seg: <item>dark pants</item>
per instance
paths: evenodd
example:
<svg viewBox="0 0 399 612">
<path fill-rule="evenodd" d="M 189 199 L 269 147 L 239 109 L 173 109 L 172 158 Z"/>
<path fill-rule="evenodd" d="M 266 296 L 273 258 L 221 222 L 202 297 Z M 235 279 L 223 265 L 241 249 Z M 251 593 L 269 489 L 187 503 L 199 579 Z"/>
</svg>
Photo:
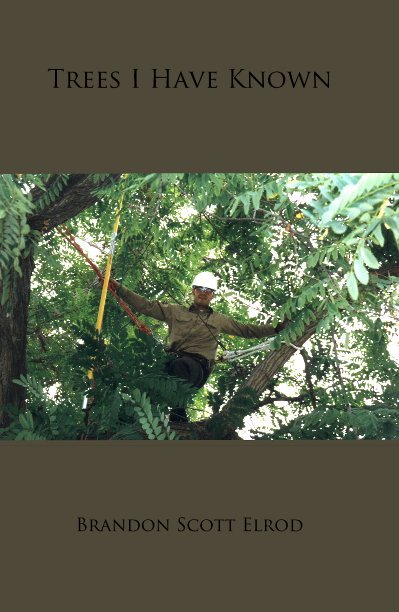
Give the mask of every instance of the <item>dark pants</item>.
<svg viewBox="0 0 399 612">
<path fill-rule="evenodd" d="M 206 382 L 211 372 L 211 365 L 209 361 L 200 356 L 196 356 L 186 353 L 182 354 L 178 354 L 166 364 L 166 372 L 170 375 L 186 381 L 194 387 L 201 388 Z M 176 407 L 171 411 L 170 418 L 171 421 L 187 421 L 187 415 L 184 407 Z"/>
</svg>

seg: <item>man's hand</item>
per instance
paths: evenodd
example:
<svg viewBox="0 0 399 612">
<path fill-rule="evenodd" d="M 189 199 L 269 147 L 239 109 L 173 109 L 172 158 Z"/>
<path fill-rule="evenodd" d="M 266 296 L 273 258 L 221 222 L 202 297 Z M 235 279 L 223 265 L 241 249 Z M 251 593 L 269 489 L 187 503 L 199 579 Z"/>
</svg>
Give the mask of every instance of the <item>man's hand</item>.
<svg viewBox="0 0 399 612">
<path fill-rule="evenodd" d="M 105 270 L 102 270 L 101 273 L 102 277 L 100 279 L 100 277 L 96 275 L 91 285 L 94 289 L 98 289 L 98 288 L 103 286 L 104 278 L 105 274 Z M 115 291 L 117 291 L 120 286 L 120 283 L 114 279 L 110 277 L 109 282 L 109 286 Z M 114 271 L 115 270 L 111 270 L 111 275 Z"/>
</svg>

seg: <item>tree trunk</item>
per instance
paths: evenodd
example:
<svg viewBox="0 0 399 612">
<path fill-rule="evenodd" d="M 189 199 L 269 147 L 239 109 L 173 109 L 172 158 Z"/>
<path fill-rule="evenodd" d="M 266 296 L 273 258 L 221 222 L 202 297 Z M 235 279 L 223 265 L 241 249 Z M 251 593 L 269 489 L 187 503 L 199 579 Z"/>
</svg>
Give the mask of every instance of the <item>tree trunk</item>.
<svg viewBox="0 0 399 612">
<path fill-rule="evenodd" d="M 0 306 L 0 427 L 7 426 L 7 418 L 3 408 L 8 405 L 12 405 L 22 410 L 25 402 L 25 388 L 12 382 L 14 378 L 19 378 L 21 374 L 26 374 L 26 356 L 28 309 L 30 293 L 30 281 L 34 266 L 33 255 L 29 256 L 20 262 L 22 273 L 21 277 L 13 271 L 11 275 L 10 284 L 10 301 L 4 306 Z"/>
<path fill-rule="evenodd" d="M 251 390 L 251 397 L 254 391 L 259 396 L 266 390 L 270 382 L 275 375 L 291 357 L 295 353 L 296 349 L 294 346 L 283 344 L 279 350 L 270 352 L 264 360 L 253 370 L 248 378 L 239 388 L 236 393 L 226 404 L 221 411 L 208 420 L 208 426 L 209 430 L 213 429 L 216 423 L 218 428 L 218 435 L 223 439 L 231 438 L 233 428 L 229 420 L 230 411 L 236 409 L 237 395 L 245 398 L 246 390 Z M 301 347 L 314 333 L 317 325 L 317 321 L 307 326 L 302 337 L 295 342 L 295 347 Z"/>
<path fill-rule="evenodd" d="M 270 352 L 265 359 L 253 370 L 243 386 L 252 388 L 260 396 L 267 388 L 270 382 L 275 375 L 293 355 L 297 351 L 294 346 L 283 344 L 279 350 Z M 308 339 L 314 334 L 317 323 L 312 323 L 306 328 L 302 337 L 295 342 L 295 347 L 302 347 Z M 228 413 L 229 401 L 223 409 L 223 412 Z"/>
<path fill-rule="evenodd" d="M 22 272 L 21 278 L 13 270 L 11 274 L 10 299 L 0 310 L 0 427 L 7 427 L 7 418 L 4 408 L 11 405 L 23 411 L 25 405 L 26 393 L 23 387 L 12 382 L 14 378 L 19 378 L 21 374 L 26 374 L 27 327 L 31 277 L 34 267 L 33 255 L 19 261 Z M 30 215 L 27 220 L 32 230 L 37 230 L 44 233 L 75 216 L 96 202 L 97 198 L 93 193 L 94 183 L 91 175 L 77 175 L 70 175 L 68 183 L 64 188 L 56 200 L 43 209 Z M 112 179 L 116 179 L 121 175 L 108 175 L 100 186 L 108 185 Z M 43 194 L 42 190 L 36 189 L 32 192 L 33 203 Z M 0 283 L 0 295 L 2 289 Z"/>
</svg>

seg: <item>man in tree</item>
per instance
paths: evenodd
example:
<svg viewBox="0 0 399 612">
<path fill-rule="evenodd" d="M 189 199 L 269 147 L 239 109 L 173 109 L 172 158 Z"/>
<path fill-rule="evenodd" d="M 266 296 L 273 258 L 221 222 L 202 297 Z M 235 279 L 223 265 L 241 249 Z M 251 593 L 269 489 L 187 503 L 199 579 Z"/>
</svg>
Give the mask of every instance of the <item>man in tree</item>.
<svg viewBox="0 0 399 612">
<path fill-rule="evenodd" d="M 217 289 L 217 279 L 211 272 L 201 272 L 194 279 L 192 283 L 193 302 L 189 308 L 176 304 L 162 303 L 158 301 L 150 301 L 126 288 L 113 279 L 111 283 L 123 300 L 138 312 L 167 323 L 169 330 L 169 347 L 165 350 L 173 356 L 168 363 L 166 371 L 170 375 L 185 380 L 194 387 L 201 388 L 207 380 L 214 366 L 218 342 L 218 337 L 220 333 L 247 338 L 261 338 L 274 335 L 283 329 L 284 324 L 278 324 L 276 328 L 270 325 L 243 324 L 223 314 L 215 312 L 210 305 Z M 179 420 L 188 421 L 184 408 L 174 409 L 171 415 L 171 420 Z"/>
</svg>

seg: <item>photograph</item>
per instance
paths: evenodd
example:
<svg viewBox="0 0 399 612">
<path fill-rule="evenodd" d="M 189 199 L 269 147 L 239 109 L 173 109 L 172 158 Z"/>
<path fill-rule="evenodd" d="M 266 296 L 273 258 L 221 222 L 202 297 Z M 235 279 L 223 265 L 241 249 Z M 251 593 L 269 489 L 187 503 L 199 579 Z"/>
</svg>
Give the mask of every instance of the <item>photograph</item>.
<svg viewBox="0 0 399 612">
<path fill-rule="evenodd" d="M 399 173 L 240 173 L 1 174 L 0 182 L 0 440 L 28 440 L 387 440 L 399 438 L 399 352 L 398 319 L 399 291 Z"/>
</svg>

